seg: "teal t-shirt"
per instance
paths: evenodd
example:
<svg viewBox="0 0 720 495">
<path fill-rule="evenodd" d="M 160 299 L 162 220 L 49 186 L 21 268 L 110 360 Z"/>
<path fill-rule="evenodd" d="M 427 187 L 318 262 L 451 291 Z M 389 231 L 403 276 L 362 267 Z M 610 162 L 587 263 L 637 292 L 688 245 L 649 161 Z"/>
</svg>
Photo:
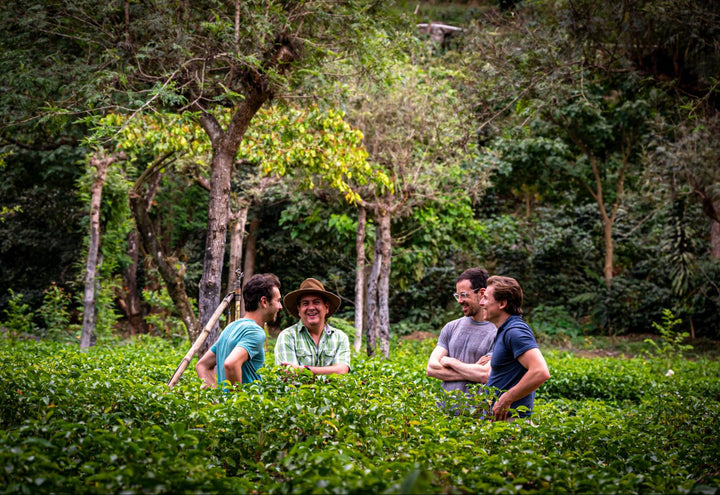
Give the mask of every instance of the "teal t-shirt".
<svg viewBox="0 0 720 495">
<path fill-rule="evenodd" d="M 242 347 L 248 352 L 249 358 L 242 366 L 242 384 L 249 383 L 256 380 L 262 380 L 258 371 L 264 364 L 265 359 L 264 344 L 266 336 L 264 329 L 251 319 L 243 318 L 228 324 L 211 349 L 216 355 L 217 364 L 216 368 L 218 384 L 220 386 L 225 379 L 224 361 L 236 347 Z"/>
</svg>

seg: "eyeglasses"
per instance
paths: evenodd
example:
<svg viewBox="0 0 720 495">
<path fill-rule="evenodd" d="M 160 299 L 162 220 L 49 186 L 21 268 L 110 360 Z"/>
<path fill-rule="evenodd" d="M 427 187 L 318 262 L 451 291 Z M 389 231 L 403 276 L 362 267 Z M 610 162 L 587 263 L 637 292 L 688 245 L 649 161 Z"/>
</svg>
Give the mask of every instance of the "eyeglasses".
<svg viewBox="0 0 720 495">
<path fill-rule="evenodd" d="M 478 289 L 474 289 L 469 292 L 454 293 L 453 296 L 456 300 L 457 301 L 458 301 L 462 298 L 464 299 L 469 297 L 472 293 L 476 293 L 482 288 L 476 288 Z"/>
</svg>

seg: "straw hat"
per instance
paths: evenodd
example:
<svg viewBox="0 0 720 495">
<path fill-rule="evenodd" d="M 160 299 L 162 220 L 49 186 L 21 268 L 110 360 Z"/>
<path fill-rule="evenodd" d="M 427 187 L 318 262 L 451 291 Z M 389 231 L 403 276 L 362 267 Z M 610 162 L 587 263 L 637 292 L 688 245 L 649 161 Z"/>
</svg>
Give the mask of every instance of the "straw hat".
<svg viewBox="0 0 720 495">
<path fill-rule="evenodd" d="M 302 296 L 309 294 L 318 294 L 323 296 L 327 299 L 329 306 L 328 317 L 336 312 L 341 303 L 341 299 L 336 294 L 325 291 L 323 284 L 315 278 L 306 278 L 301 284 L 299 289 L 286 294 L 283 300 L 283 304 L 290 314 L 296 317 L 299 317 L 297 302 Z"/>
</svg>

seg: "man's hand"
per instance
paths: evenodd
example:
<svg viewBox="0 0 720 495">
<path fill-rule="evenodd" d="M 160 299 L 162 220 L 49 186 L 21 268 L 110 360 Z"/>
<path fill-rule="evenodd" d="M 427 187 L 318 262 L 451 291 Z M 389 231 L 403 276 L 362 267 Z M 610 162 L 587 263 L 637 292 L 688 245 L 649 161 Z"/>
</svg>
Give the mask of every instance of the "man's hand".
<svg viewBox="0 0 720 495">
<path fill-rule="evenodd" d="M 443 356 L 440 360 L 440 364 L 445 367 L 452 368 L 454 363 L 455 364 L 460 363 L 462 362 L 456 358 L 451 357 L 447 356 Z"/>
<path fill-rule="evenodd" d="M 538 348 L 533 348 L 524 353 L 517 358 L 521 365 L 528 370 L 519 381 L 519 382 L 499 397 L 493 407 L 493 415 L 496 420 L 503 420 L 507 418 L 508 409 L 516 401 L 521 399 L 534 391 L 550 377 L 546 362 Z"/>
<path fill-rule="evenodd" d="M 507 399 L 508 395 L 507 393 L 500 396 L 497 400 L 493 406 L 492 410 L 493 416 L 495 421 L 502 421 L 507 419 L 509 409 L 512 403 Z"/>
</svg>

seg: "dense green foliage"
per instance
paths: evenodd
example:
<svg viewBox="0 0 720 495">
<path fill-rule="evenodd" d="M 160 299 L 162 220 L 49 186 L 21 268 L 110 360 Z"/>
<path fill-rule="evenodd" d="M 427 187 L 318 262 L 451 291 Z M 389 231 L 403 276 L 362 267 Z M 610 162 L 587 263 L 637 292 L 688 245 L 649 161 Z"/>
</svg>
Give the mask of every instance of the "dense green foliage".
<svg viewBox="0 0 720 495">
<path fill-rule="evenodd" d="M 144 337 L 123 344 L 93 348 L 86 353 L 68 345 L 3 340 L 0 346 L 0 439 L 0 492 L 11 493 L 203 492 L 208 493 L 270 492 L 275 493 L 669 493 L 688 492 L 717 493 L 720 485 L 717 460 L 720 455 L 720 379 L 716 376 L 718 361 L 672 358 L 673 376 L 665 376 L 665 363 L 654 357 L 582 359 L 564 353 L 546 352 L 552 377 L 538 392 L 533 426 L 521 421 L 510 424 L 481 420 L 475 402 L 464 416 L 449 416 L 435 406 L 440 383 L 425 376 L 425 361 L 435 342 L 395 341 L 393 358 L 386 361 L 355 356 L 350 375 L 314 379 L 309 375 L 288 376 L 276 369 L 263 368 L 264 381 L 233 394 L 203 389 L 191 368 L 171 392 L 164 385 L 184 353 L 184 343 L 174 347 L 166 340 Z"/>
<path fill-rule="evenodd" d="M 56 286 L 72 298 L 62 308 L 70 326 L 77 323 L 87 245 L 89 126 L 112 110 L 142 125 L 141 110 L 154 109 L 158 118 L 180 117 L 144 135 L 110 133 L 129 151 L 172 140 L 179 160 L 162 172 L 149 212 L 165 248 L 181 268 L 190 299 L 198 297 L 206 247 L 209 157 L 197 153 L 196 112 L 179 113 L 193 101 L 226 108 L 242 101 L 242 89 L 259 73 L 280 26 L 316 42 L 306 44 L 304 59 L 290 71 L 267 69 L 278 119 L 269 123 L 265 110 L 254 117 L 238 158 L 258 167 L 237 166 L 232 183 L 233 202 L 255 194 L 247 176 L 259 169 L 286 174 L 248 210 L 248 238 L 256 242 L 255 272 L 274 272 L 289 289 L 309 275 L 320 278 L 343 298 L 342 317 L 350 318 L 354 310 L 356 206 L 341 199 L 322 170 L 335 156 L 348 154 L 335 146 L 338 127 L 323 129 L 313 164 L 304 175 L 300 165 L 314 149 L 303 149 L 295 116 L 322 108 L 356 130 L 363 122 L 379 125 L 377 135 L 401 144 L 379 153 L 370 148 L 383 143 L 366 132 L 367 153 L 397 165 L 407 149 L 414 153 L 402 169 L 430 170 L 423 180 L 410 178 L 403 202 L 422 192 L 411 215 L 393 215 L 393 252 L 389 302 L 392 331 L 438 330 L 451 315 L 455 276 L 474 264 L 518 279 L 525 290 L 525 309 L 530 319 L 567 336 L 657 332 L 653 325 L 668 308 L 681 320 L 681 330 L 712 339 L 720 338 L 720 148 L 718 2 L 710 0 L 539 1 L 375 2 L 192 2 L 117 3 L 35 0 L 29 3 L 12 0 L 0 13 L 0 66 L 2 72 L 0 150 L 0 328 L 3 332 L 55 338 L 43 297 Z M 143 170 L 166 150 L 161 146 L 113 166 L 106 185 L 102 209 L 103 247 L 98 304 L 101 333 L 122 333 L 123 270 L 130 265 L 125 233 L 132 228 L 123 194 Z M 172 304 L 157 304 L 165 285 L 143 252 L 136 274 L 149 331 L 172 336 Z M 441 21 L 462 28 L 438 44 L 414 27 L 415 22 Z M 397 101 L 413 102 L 412 120 L 403 123 L 385 95 L 394 78 L 400 81 Z M 433 137 L 473 152 L 459 160 L 453 150 L 435 146 Z M 373 259 L 374 225 L 370 217 L 364 246 L 369 261 Z M 338 53 L 344 54 L 339 65 L 320 65 Z M 399 68 L 423 76 L 401 80 Z M 196 80 L 205 65 L 213 77 Z"/>
</svg>

